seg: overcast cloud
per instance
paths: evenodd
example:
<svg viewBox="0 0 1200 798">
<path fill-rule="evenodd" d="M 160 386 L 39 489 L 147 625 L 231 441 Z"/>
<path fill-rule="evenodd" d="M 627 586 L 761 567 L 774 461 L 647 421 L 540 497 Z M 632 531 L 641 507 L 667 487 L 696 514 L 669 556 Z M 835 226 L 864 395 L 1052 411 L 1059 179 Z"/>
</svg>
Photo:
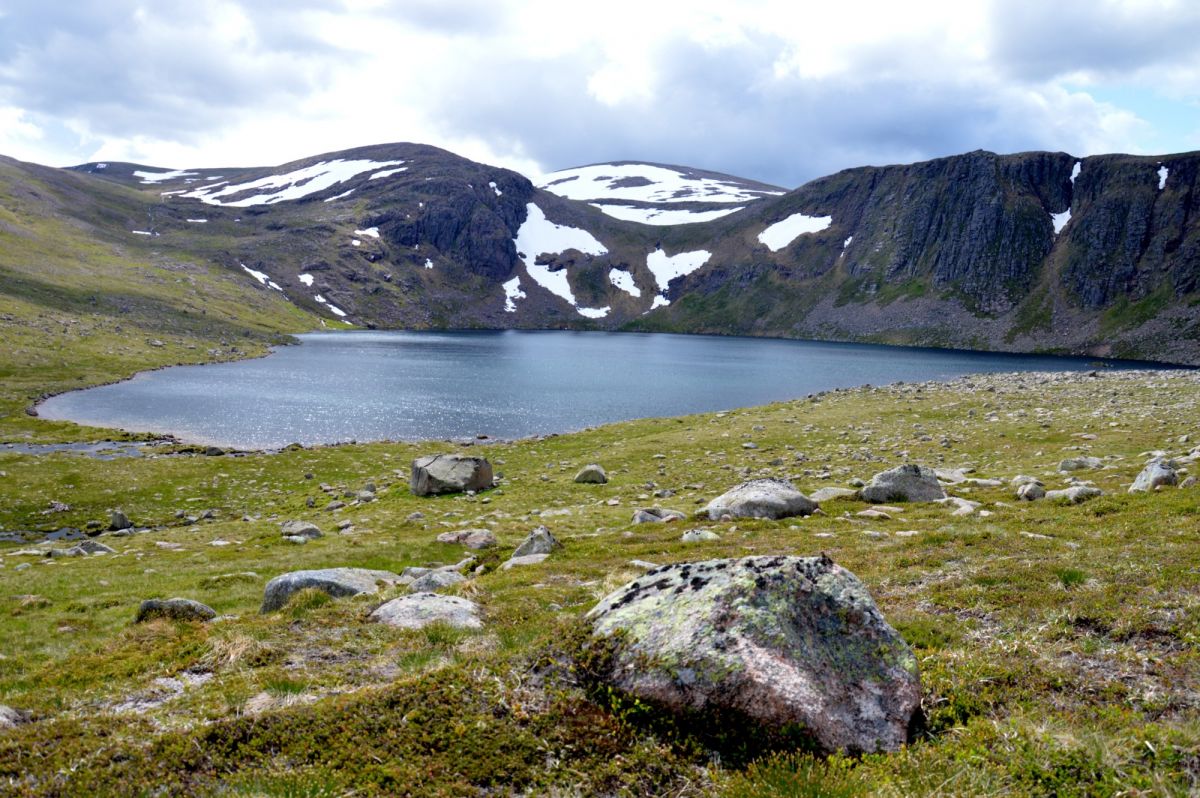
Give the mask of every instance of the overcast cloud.
<svg viewBox="0 0 1200 798">
<path fill-rule="evenodd" d="M 55 165 L 119 159 L 172 167 L 274 164 L 331 150 L 387 141 L 419 141 L 532 174 L 591 162 L 636 159 L 704 167 L 790 186 L 849 166 L 917 160 L 981 148 L 1004 152 L 1046 148 L 1082 155 L 1114 151 L 1158 153 L 1200 149 L 1200 5 L 1186 2 L 855 2 L 608 2 L 601 4 L 456 0 L 211 0 L 207 2 L 80 0 L 61 4 L 11 0 L 0 7 L 0 154 Z"/>
</svg>

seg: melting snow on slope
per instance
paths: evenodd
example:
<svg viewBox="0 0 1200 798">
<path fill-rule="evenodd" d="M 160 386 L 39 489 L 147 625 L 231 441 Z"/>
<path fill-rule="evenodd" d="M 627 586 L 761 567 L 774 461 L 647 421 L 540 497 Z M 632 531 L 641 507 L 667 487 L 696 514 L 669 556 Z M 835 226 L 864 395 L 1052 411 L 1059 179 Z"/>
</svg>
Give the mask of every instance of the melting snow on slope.
<svg viewBox="0 0 1200 798">
<path fill-rule="evenodd" d="M 705 264 L 711 256 L 710 251 L 702 250 L 680 253 L 674 256 L 667 256 L 663 250 L 659 249 L 647 255 L 647 266 L 653 274 L 660 291 L 665 294 L 670 281 L 677 277 L 690 274 Z"/>
<path fill-rule="evenodd" d="M 298 278 L 303 285 L 311 287 L 313 284 L 313 277 L 311 274 L 303 273 L 304 274 L 299 274 Z"/>
<path fill-rule="evenodd" d="M 199 199 L 208 204 L 235 207 L 243 207 L 269 204 L 298 199 L 323 190 L 368 171 L 404 163 L 403 161 L 379 162 L 367 160 L 336 160 L 323 162 L 282 174 L 269 176 L 245 183 L 228 185 L 215 191 L 216 186 L 204 186 L 187 193 L 182 196 Z M 225 201 L 220 198 L 245 192 L 255 192 L 251 196 L 233 201 Z"/>
<path fill-rule="evenodd" d="M 763 243 L 772 251 L 779 251 L 794 241 L 799 235 L 819 232 L 828 228 L 832 222 L 832 216 L 813 217 L 801 213 L 797 213 L 769 226 L 759 234 L 758 240 Z"/>
<path fill-rule="evenodd" d="M 498 188 L 496 182 L 489 182 L 489 186 L 494 192 L 496 196 L 502 196 L 503 192 Z"/>
<path fill-rule="evenodd" d="M 323 296 L 318 294 L 314 296 L 314 300 L 328 308 L 331 312 L 340 317 L 345 317 L 347 314 L 339 308 L 328 302 Z"/>
<path fill-rule="evenodd" d="M 676 210 L 667 210 L 656 208 L 646 208 L 612 204 L 590 203 L 595 207 L 611 217 L 627 221 L 632 221 L 652 225 L 669 225 L 695 223 L 710 221 L 743 210 L 744 205 L 723 209 L 700 211 Z"/>
<path fill-rule="evenodd" d="M 158 234 L 150 231 L 132 230 L 131 233 L 136 235 L 149 236 L 154 236 Z"/>
<path fill-rule="evenodd" d="M 427 258 L 425 261 L 424 266 L 427 269 L 433 269 L 434 267 L 432 260 Z"/>
<path fill-rule="evenodd" d="M 1071 217 L 1071 211 L 1069 207 L 1066 211 L 1056 214 L 1050 214 L 1054 230 L 1055 235 L 1059 234 L 1069 221 Z"/>
<path fill-rule="evenodd" d="M 363 229 L 354 231 L 355 235 L 374 238 L 376 239 L 380 238 L 378 227 L 370 227 Z"/>
<path fill-rule="evenodd" d="M 564 197 L 577 200 L 620 199 L 654 202 L 681 202 L 698 201 L 735 203 L 759 199 L 765 194 L 783 194 L 775 191 L 753 191 L 735 183 L 712 178 L 691 177 L 674 169 L 646 164 L 632 164 L 616 165 L 607 164 L 581 167 L 559 171 L 543 176 L 538 183 L 539 187 Z"/>
<path fill-rule="evenodd" d="M 632 275 L 628 272 L 614 268 L 610 270 L 609 277 L 610 281 L 614 286 L 636 298 L 641 297 L 641 290 L 636 284 Z"/>
<path fill-rule="evenodd" d="M 140 182 L 143 184 L 152 184 L 185 177 L 199 175 L 195 172 L 182 170 L 171 170 L 173 171 L 159 172 L 133 171 L 133 176 L 141 178 Z"/>
<path fill-rule="evenodd" d="M 514 241 L 517 251 L 521 257 L 531 278 L 545 289 L 565 300 L 572 305 L 576 304 L 567 277 L 566 269 L 553 272 L 546 266 L 536 264 L 537 256 L 544 254 L 557 254 L 573 248 L 587 254 L 597 255 L 606 254 L 608 250 L 586 230 L 551 223 L 535 203 L 527 203 L 527 218 L 522 224 Z"/>
<path fill-rule="evenodd" d="M 603 318 L 608 315 L 611 309 L 611 306 L 606 306 L 602 308 L 593 308 L 577 307 L 577 311 L 582 315 L 588 318 L 595 319 Z"/>
<path fill-rule="evenodd" d="M 1070 176 L 1070 181 L 1073 185 L 1074 183 L 1081 172 L 1081 167 L 1082 165 L 1080 161 L 1076 161 L 1073 167 L 1072 172 Z"/>
<path fill-rule="evenodd" d="M 322 201 L 326 203 L 341 199 L 346 197 L 353 193 L 354 189 L 351 189 L 347 191 L 333 197 L 327 198 Z"/>
<path fill-rule="evenodd" d="M 377 172 L 371 175 L 369 179 L 374 180 L 387 177 L 407 170 L 407 167 L 401 167 Z M 396 163 L 403 163 L 403 161 L 395 162 Z"/>
<path fill-rule="evenodd" d="M 199 218 L 189 218 L 185 220 L 189 223 L 207 223 L 208 221 L 207 219 Z"/>
<path fill-rule="evenodd" d="M 240 267 L 256 279 L 259 283 L 275 290 L 282 291 L 282 288 L 272 281 L 266 273 L 254 270 L 241 263 Z"/>
<path fill-rule="evenodd" d="M 650 310 L 670 305 L 670 301 L 664 296 L 660 294 L 654 297 Z"/>
<path fill-rule="evenodd" d="M 511 313 L 516 312 L 515 300 L 526 298 L 526 294 L 520 289 L 520 276 L 516 276 L 503 284 L 506 297 L 505 302 L 505 311 Z"/>
<path fill-rule="evenodd" d="M 1169 170 L 1166 166 L 1160 165 L 1157 173 L 1159 178 L 1158 187 L 1159 191 L 1165 188 L 1169 173 Z"/>
</svg>

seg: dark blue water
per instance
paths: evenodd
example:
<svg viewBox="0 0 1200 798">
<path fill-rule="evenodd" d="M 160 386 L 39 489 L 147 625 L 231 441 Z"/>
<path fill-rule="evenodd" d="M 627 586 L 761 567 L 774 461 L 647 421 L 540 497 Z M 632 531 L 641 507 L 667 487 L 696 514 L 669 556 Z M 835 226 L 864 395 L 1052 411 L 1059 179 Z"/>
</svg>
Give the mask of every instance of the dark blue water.
<svg viewBox="0 0 1200 798">
<path fill-rule="evenodd" d="M 484 434 L 502 439 L 570 430 L 613 421 L 728 409 L 794 398 L 837 387 L 942 379 L 978 372 L 1085 370 L 1096 367 L 1096 360 L 814 342 L 679 335 L 551 331 L 527 332 L 360 332 L 301 334 L 301 345 L 284 347 L 263 359 L 204 366 L 177 367 L 142 374 L 122 383 L 69 393 L 50 399 L 38 408 L 43 417 L 135 431 L 171 434 L 191 442 L 246 448 L 278 448 L 293 442 L 312 444 L 344 441 L 443 439 Z M 1118 368 L 1145 364 L 1112 362 Z"/>
</svg>

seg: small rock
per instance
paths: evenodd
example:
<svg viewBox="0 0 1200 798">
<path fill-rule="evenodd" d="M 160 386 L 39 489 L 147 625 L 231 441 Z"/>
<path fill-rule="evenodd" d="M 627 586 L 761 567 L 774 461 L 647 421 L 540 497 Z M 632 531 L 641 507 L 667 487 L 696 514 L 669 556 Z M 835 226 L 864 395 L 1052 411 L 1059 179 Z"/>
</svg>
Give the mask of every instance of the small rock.
<svg viewBox="0 0 1200 798">
<path fill-rule="evenodd" d="M 1197 478 L 1194 476 L 1187 476 L 1183 481 L 1179 483 L 1179 488 L 1190 488 L 1194 487 L 1197 483 Z"/>
<path fill-rule="evenodd" d="M 1058 471 L 1065 471 L 1088 470 L 1100 468 L 1104 463 L 1099 457 L 1088 456 L 1089 457 L 1070 458 L 1062 460 L 1058 466 Z"/>
<path fill-rule="evenodd" d="M 320 590 L 335 598 L 378 592 L 380 585 L 398 584 L 404 582 L 400 575 L 386 571 L 342 567 L 316 570 L 304 570 L 285 573 L 269 581 L 264 590 L 264 598 L 260 612 L 267 613 L 283 607 L 294 593 L 310 588 Z"/>
<path fill-rule="evenodd" d="M 720 536 L 711 530 L 703 528 L 697 528 L 684 532 L 680 539 L 683 543 L 695 543 L 709 541 L 719 540 Z"/>
<path fill-rule="evenodd" d="M 545 561 L 549 555 L 542 552 L 542 554 L 533 554 L 518 556 L 514 556 L 500 566 L 500 570 L 509 570 L 514 567 L 539 564 Z"/>
<path fill-rule="evenodd" d="M 15 709 L 4 705 L 0 705 L 0 729 L 11 728 L 29 721 L 31 717 L 30 713 L 25 711 Z"/>
<path fill-rule="evenodd" d="M 1035 501 L 1046 497 L 1046 491 L 1040 482 L 1034 481 L 1021 483 L 1017 489 L 1016 496 L 1019 500 L 1026 501 Z"/>
<path fill-rule="evenodd" d="M 453 628 L 476 629 L 482 628 L 483 624 L 480 618 L 480 609 L 477 604 L 461 597 L 440 595 L 433 592 L 422 592 L 388 601 L 373 611 L 367 618 L 371 621 L 402 629 L 419 629 L 434 623 L 445 624 Z"/>
<path fill-rule="evenodd" d="M 544 554 L 548 555 L 555 549 L 563 547 L 561 543 L 555 538 L 547 527 L 539 526 L 530 533 L 515 550 L 512 557 L 514 559 L 530 555 Z"/>
<path fill-rule="evenodd" d="M 139 623 L 156 618 L 167 618 L 180 621 L 198 621 L 203 622 L 211 620 L 216 617 L 216 613 L 211 607 L 194 600 L 183 598 L 173 598 L 165 600 L 155 599 L 146 600 L 141 603 L 134 622 Z"/>
<path fill-rule="evenodd" d="M 132 527 L 132 523 L 124 511 L 118 509 L 111 512 L 110 517 L 109 530 L 116 531 L 128 529 Z"/>
<path fill-rule="evenodd" d="M 408 522 L 415 522 L 423 520 L 425 517 L 423 513 L 417 511 L 411 513 L 407 515 L 405 520 Z"/>
<path fill-rule="evenodd" d="M 606 473 L 602 466 L 595 463 L 586 465 L 575 475 L 574 482 L 582 484 L 604 484 L 608 482 L 608 478 Z"/>
<path fill-rule="evenodd" d="M 869 508 L 864 510 L 860 511 L 855 514 L 858 517 L 881 520 L 891 520 L 892 516 L 886 512 L 873 508 Z"/>
<path fill-rule="evenodd" d="M 1045 495 L 1046 500 L 1064 503 L 1078 504 L 1096 497 L 1103 495 L 1103 491 L 1096 487 L 1084 485 L 1077 485 L 1066 489 L 1047 491 Z"/>
<path fill-rule="evenodd" d="M 409 587 L 411 592 L 436 592 L 447 587 L 466 581 L 462 574 L 452 571 L 435 570 L 416 579 Z"/>
<path fill-rule="evenodd" d="M 833 487 L 822 487 L 810 494 L 810 498 L 814 501 L 821 503 L 837 500 L 853 500 L 859 498 L 859 491 L 847 488 Z"/>
<path fill-rule="evenodd" d="M 635 524 L 648 523 L 668 523 L 680 520 L 684 520 L 686 517 L 684 513 L 678 511 L 656 507 L 638 509 L 633 515 L 631 522 Z"/>
</svg>

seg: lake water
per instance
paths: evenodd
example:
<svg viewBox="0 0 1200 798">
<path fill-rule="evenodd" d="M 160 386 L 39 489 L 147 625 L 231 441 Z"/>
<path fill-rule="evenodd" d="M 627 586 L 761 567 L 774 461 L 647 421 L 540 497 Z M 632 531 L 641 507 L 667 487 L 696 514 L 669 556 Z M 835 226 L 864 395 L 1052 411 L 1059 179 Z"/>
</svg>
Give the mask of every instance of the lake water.
<svg viewBox="0 0 1200 798">
<path fill-rule="evenodd" d="M 454 332 L 356 332 L 300 334 L 301 345 L 282 347 L 266 358 L 204 366 L 183 366 L 140 374 L 125 382 L 59 395 L 38 407 L 42 417 L 128 430 L 174 435 L 186 441 L 242 448 L 278 448 L 291 443 L 462 438 L 482 434 L 503 439 L 571 430 L 613 421 L 721 410 L 795 398 L 831 388 L 949 378 L 978 372 L 1081 370 L 1095 368 L 1095 359 L 1014 355 L 832 343 L 682 335 L 550 331 Z M 1118 368 L 1145 364 L 1109 362 Z"/>
</svg>

